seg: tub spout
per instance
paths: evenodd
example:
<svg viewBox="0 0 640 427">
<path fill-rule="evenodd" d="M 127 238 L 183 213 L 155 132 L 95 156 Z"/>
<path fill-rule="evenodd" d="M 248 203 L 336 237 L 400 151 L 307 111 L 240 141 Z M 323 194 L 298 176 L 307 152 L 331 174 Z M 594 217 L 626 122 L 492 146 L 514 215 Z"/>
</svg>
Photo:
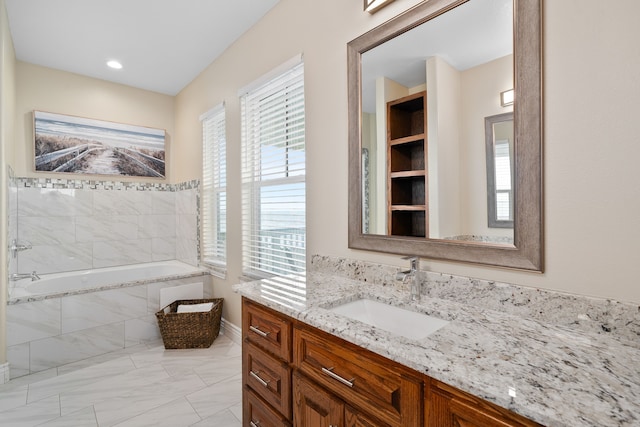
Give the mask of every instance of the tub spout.
<svg viewBox="0 0 640 427">
<path fill-rule="evenodd" d="M 15 273 L 10 275 L 9 278 L 10 281 L 14 281 L 23 279 L 27 278 L 31 278 L 32 282 L 40 279 L 40 276 L 36 273 L 35 269 L 32 273 Z"/>
</svg>

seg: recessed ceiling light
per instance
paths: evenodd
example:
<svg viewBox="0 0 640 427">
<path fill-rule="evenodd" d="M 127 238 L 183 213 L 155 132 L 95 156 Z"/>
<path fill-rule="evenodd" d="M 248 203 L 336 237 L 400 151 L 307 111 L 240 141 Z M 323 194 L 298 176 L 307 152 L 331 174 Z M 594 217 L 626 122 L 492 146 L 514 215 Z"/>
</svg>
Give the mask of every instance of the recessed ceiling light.
<svg viewBox="0 0 640 427">
<path fill-rule="evenodd" d="M 114 69 L 121 69 L 123 68 L 122 64 L 118 61 L 114 60 L 111 60 L 107 62 L 107 66 Z"/>
</svg>

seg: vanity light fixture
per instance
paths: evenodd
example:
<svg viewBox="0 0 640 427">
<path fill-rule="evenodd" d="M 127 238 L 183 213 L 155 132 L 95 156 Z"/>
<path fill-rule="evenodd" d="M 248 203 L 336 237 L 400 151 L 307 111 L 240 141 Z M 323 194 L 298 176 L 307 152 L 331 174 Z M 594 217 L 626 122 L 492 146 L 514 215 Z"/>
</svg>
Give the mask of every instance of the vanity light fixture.
<svg viewBox="0 0 640 427">
<path fill-rule="evenodd" d="M 114 69 L 122 69 L 123 67 L 123 66 L 119 61 L 115 60 L 110 60 L 108 61 L 107 62 L 107 66 Z"/>
<path fill-rule="evenodd" d="M 394 1 L 395 0 L 364 0 L 364 11 L 371 13 L 371 14 L 376 12 L 376 11 Z"/>
<path fill-rule="evenodd" d="M 500 93 L 500 102 L 502 107 L 513 105 L 515 96 L 514 89 L 509 89 L 511 90 L 504 91 Z"/>
</svg>

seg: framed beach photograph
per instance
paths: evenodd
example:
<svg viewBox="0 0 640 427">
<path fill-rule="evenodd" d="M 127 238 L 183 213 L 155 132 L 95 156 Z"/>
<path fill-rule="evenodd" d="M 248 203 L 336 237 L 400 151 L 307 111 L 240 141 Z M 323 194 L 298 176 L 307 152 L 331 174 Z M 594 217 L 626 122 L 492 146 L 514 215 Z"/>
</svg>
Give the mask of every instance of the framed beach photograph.
<svg viewBox="0 0 640 427">
<path fill-rule="evenodd" d="M 39 111 L 34 111 L 34 121 L 35 167 L 36 172 L 49 172 L 79 174 L 116 175 L 165 178 L 165 130 L 52 113 Z"/>
</svg>

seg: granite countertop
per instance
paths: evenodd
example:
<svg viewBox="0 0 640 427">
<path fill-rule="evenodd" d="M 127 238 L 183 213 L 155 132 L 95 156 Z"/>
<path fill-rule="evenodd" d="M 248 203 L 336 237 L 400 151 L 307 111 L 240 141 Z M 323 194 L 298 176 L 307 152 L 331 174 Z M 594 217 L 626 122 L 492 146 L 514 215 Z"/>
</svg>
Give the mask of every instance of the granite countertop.
<svg viewBox="0 0 640 427">
<path fill-rule="evenodd" d="M 408 291 L 392 286 L 376 286 L 369 283 L 324 272 L 310 272 L 295 278 L 276 278 L 234 285 L 234 291 L 252 300 L 374 352 L 436 379 L 511 410 L 544 425 L 573 427 L 640 426 L 640 345 L 638 341 L 541 321 L 450 299 L 423 295 L 417 303 L 410 300 Z M 450 321 L 446 326 L 421 341 L 411 340 L 336 314 L 327 309 L 360 298 L 373 299 Z"/>
</svg>

